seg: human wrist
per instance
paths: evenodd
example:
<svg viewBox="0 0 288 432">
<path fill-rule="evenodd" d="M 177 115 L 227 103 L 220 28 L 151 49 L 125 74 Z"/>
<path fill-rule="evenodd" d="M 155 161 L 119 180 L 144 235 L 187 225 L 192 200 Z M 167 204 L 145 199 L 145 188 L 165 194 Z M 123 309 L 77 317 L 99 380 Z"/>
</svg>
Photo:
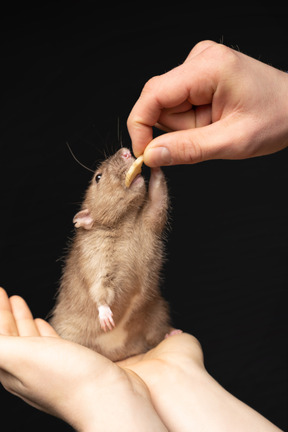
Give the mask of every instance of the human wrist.
<svg viewBox="0 0 288 432">
<path fill-rule="evenodd" d="M 69 402 L 69 413 L 65 420 L 78 432 L 93 432 L 96 430 L 117 430 L 117 432 L 145 432 L 148 430 L 152 432 L 167 432 L 167 429 L 152 405 L 148 389 L 139 388 L 138 383 L 135 387 L 135 382 L 131 385 L 131 381 L 124 379 L 122 383 L 119 379 L 114 382 L 110 375 L 110 380 L 104 379 L 106 386 L 102 385 L 99 381 L 85 384 L 81 386 L 74 400 Z M 113 375 L 112 369 L 110 374 Z"/>
<path fill-rule="evenodd" d="M 126 404 L 122 397 L 117 404 L 112 403 L 111 406 L 106 408 L 101 414 L 95 410 L 95 401 L 94 404 L 94 410 L 90 411 L 90 414 L 84 418 L 82 416 L 75 421 L 68 423 L 78 432 L 94 432 L 99 429 L 103 431 L 110 430 L 117 430 L 117 432 L 145 432 L 148 430 L 151 432 L 168 432 L 168 430 L 160 418 L 153 406 L 151 401 L 143 403 L 143 401 L 131 401 L 132 403 Z M 109 412 L 109 407 L 112 411 Z"/>
<path fill-rule="evenodd" d="M 267 75 L 270 71 L 270 98 L 267 102 L 268 107 L 264 107 L 266 114 L 266 125 L 263 125 L 262 133 L 264 138 L 263 154 L 273 153 L 283 149 L 288 146 L 288 73 L 276 69 L 272 67 L 268 66 Z"/>
<path fill-rule="evenodd" d="M 281 90 L 283 101 L 283 109 L 282 107 L 283 113 L 283 117 L 284 137 L 284 144 L 283 148 L 288 146 L 288 72 L 282 72 L 282 81 Z"/>
</svg>

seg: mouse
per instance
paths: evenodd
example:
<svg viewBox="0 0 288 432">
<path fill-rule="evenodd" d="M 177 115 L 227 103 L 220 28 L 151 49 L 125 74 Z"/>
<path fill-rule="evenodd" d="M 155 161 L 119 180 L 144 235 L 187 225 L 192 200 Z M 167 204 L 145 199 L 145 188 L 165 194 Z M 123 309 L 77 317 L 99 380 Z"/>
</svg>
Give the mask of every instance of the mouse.
<svg viewBox="0 0 288 432">
<path fill-rule="evenodd" d="M 151 168 L 148 186 L 142 174 L 138 174 L 129 187 L 125 186 L 125 179 L 127 172 L 135 160 L 130 150 L 124 147 L 103 161 L 95 171 L 87 189 L 81 207 L 74 217 L 75 233 L 68 246 L 54 308 L 51 312 L 50 323 L 59 335 L 63 338 L 85 346 L 103 355 L 113 361 L 119 361 L 131 356 L 146 352 L 162 341 L 171 329 L 170 315 L 168 303 L 161 294 L 162 268 L 165 257 L 164 244 L 168 217 L 169 201 L 167 184 L 162 168 Z"/>
</svg>

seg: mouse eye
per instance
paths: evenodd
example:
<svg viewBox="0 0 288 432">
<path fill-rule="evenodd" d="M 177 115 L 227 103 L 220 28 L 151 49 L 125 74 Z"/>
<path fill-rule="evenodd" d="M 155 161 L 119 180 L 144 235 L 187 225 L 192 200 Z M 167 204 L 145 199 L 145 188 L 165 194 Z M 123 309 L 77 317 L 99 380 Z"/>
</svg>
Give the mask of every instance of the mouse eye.
<svg viewBox="0 0 288 432">
<path fill-rule="evenodd" d="M 100 180 L 102 176 L 102 174 L 97 174 L 95 178 L 96 183 L 98 183 Z"/>
</svg>

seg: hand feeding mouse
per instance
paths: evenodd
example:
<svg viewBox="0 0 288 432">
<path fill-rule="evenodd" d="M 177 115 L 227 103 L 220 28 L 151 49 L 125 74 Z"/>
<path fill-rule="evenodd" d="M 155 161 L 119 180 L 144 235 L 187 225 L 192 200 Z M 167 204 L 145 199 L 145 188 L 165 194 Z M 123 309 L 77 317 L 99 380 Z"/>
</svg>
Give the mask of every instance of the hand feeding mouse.
<svg viewBox="0 0 288 432">
<path fill-rule="evenodd" d="M 76 233 L 67 255 L 57 299 L 52 315 L 51 324 L 61 337 L 88 347 L 115 361 L 147 351 L 159 343 L 170 330 L 169 310 L 167 303 L 160 294 L 159 281 L 163 258 L 163 247 L 162 234 L 167 220 L 168 196 L 165 178 L 160 168 L 152 169 L 148 189 L 141 173 L 135 178 L 128 189 L 125 185 L 125 175 L 135 159 L 127 148 L 121 148 L 115 154 L 104 161 L 95 172 L 86 193 L 81 209 L 73 219 L 76 229 Z"/>
</svg>

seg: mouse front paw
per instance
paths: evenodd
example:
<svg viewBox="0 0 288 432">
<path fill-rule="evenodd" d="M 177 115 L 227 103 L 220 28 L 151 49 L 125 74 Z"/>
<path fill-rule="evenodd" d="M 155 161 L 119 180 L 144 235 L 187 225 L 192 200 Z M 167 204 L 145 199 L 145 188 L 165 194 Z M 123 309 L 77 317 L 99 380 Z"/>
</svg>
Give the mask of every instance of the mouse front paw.
<svg viewBox="0 0 288 432">
<path fill-rule="evenodd" d="M 110 308 L 106 303 L 105 305 L 98 306 L 99 317 L 101 329 L 105 332 L 106 332 L 113 329 L 115 326 L 115 324 L 113 318 L 113 314 Z"/>
</svg>

